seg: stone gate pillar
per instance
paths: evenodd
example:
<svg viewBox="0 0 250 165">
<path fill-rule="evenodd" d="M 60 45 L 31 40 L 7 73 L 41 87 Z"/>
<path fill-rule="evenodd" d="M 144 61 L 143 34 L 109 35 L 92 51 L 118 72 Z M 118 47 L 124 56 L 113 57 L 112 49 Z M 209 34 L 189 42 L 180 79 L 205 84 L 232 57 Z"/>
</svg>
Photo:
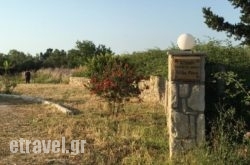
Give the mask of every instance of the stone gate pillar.
<svg viewBox="0 0 250 165">
<path fill-rule="evenodd" d="M 205 55 L 200 53 L 195 53 L 182 51 L 180 52 L 169 52 L 168 61 L 168 72 L 167 107 L 168 123 L 169 137 L 170 157 L 181 152 L 184 152 L 202 143 L 205 137 L 205 118 L 204 114 L 205 104 L 205 88 L 204 84 L 205 78 L 205 72 L 204 68 L 205 64 Z"/>
</svg>

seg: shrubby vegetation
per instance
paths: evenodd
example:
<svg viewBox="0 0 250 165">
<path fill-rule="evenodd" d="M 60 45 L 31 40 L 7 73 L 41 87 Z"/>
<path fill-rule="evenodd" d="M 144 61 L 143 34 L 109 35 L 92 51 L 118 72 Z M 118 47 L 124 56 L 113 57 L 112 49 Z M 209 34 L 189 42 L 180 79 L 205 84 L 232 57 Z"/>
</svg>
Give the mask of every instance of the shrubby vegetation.
<svg viewBox="0 0 250 165">
<path fill-rule="evenodd" d="M 127 58 L 130 63 L 136 66 L 136 71 L 146 77 L 152 75 L 158 76 L 162 76 L 167 77 L 167 50 L 153 49 L 149 49 L 149 50 L 142 52 L 134 52 L 131 54 L 129 54 L 121 55 L 122 58 Z"/>
<path fill-rule="evenodd" d="M 189 164 L 202 162 L 207 163 L 217 163 L 222 164 L 226 162 L 233 164 L 237 163 L 244 164 L 249 163 L 249 143 L 246 143 L 243 137 L 245 132 L 250 129 L 250 124 L 249 97 L 250 91 L 248 90 L 249 74 L 250 54 L 248 47 L 234 46 L 229 41 L 219 41 L 211 40 L 210 42 L 204 43 L 199 42 L 194 51 L 206 53 L 206 111 L 207 143 L 185 154 L 181 160 L 179 157 L 173 162 L 180 163 L 185 163 Z M 135 52 L 129 55 L 121 55 L 121 58 L 128 58 L 130 62 L 137 66 L 136 72 L 141 73 L 147 76 L 150 75 L 167 76 L 167 51 L 157 50 L 149 50 L 144 52 Z M 100 69 L 94 71 L 97 72 L 104 71 Z M 173 51 L 175 47 L 168 49 Z M 198 156 L 195 159 L 192 155 Z"/>
<path fill-rule="evenodd" d="M 207 163 L 228 162 L 233 164 L 239 162 L 245 164 L 250 161 L 247 157 L 249 157 L 249 141 L 243 141 L 243 134 L 250 129 L 249 95 L 250 77 L 250 47 L 234 46 L 229 41 L 220 41 L 211 39 L 210 41 L 206 42 L 197 41 L 197 45 L 194 49 L 195 52 L 206 52 L 206 108 L 205 112 L 206 116 L 207 144 L 185 154 L 181 159 L 175 160 L 178 163 L 185 163 L 202 162 Z M 0 64 L 4 63 L 8 59 L 9 74 L 20 73 L 26 70 L 33 70 L 33 82 L 42 83 L 59 83 L 68 81 L 63 75 L 86 76 L 92 78 L 92 82 L 97 83 L 90 88 L 96 93 L 106 97 L 109 101 L 114 100 L 121 100 L 123 92 L 120 91 L 126 90 L 129 94 L 129 90 L 124 88 L 117 88 L 116 84 L 124 84 L 121 86 L 131 88 L 132 80 L 137 81 L 135 75 L 142 75 L 145 77 L 152 75 L 162 76 L 167 78 L 167 52 L 171 50 L 176 50 L 175 45 L 167 49 L 169 50 L 151 49 L 141 52 L 134 52 L 130 54 L 114 55 L 110 49 L 100 45 L 96 46 L 90 41 L 78 42 L 76 48 L 68 51 L 47 49 L 45 53 L 41 53 L 35 56 L 27 55 L 14 49 L 7 55 L 0 54 Z M 6 72 L 2 66 L 0 70 L 2 75 Z M 127 78 L 131 78 L 131 81 L 124 83 Z M 129 72 L 125 69 L 128 64 Z M 243 154 L 238 152 L 244 151 Z M 124 77 L 124 79 L 119 78 Z"/>
<path fill-rule="evenodd" d="M 7 60 L 3 62 L 3 65 L 4 73 L 1 77 L 0 75 L 0 93 L 2 92 L 6 94 L 8 94 L 12 93 L 12 92 L 17 85 L 17 82 L 15 81 L 15 77 L 9 75 L 9 72 L 8 74 L 10 66 L 8 61 Z"/>
<path fill-rule="evenodd" d="M 243 118 L 246 123 L 246 127 L 244 128 L 250 129 L 250 125 L 249 118 L 250 120 L 249 104 L 245 104 L 249 101 L 249 96 L 250 74 L 250 52 L 249 47 L 237 46 L 233 46 L 230 42 L 226 41 L 218 41 L 212 40 L 206 43 L 199 43 L 194 50 L 204 52 L 207 54 L 206 58 L 206 114 L 208 126 L 208 131 L 211 127 L 210 123 L 212 123 L 217 119 L 218 115 L 218 111 L 216 108 L 217 104 L 221 104 L 225 106 L 225 109 L 235 108 L 235 115 L 238 119 Z"/>
<path fill-rule="evenodd" d="M 71 69 L 63 68 L 48 68 L 44 69 L 39 69 L 38 71 L 30 73 L 32 74 L 32 82 L 35 83 L 56 83 L 54 84 L 61 83 L 69 83 L 69 78 L 71 74 Z M 25 73 L 21 74 L 24 75 L 24 74 Z"/>
<path fill-rule="evenodd" d="M 91 41 L 85 40 L 83 41 L 77 41 L 76 43 L 76 47 L 72 49 L 67 52 L 64 50 L 53 49 L 49 48 L 44 52 L 39 53 L 35 55 L 26 54 L 17 50 L 14 49 L 9 51 L 9 53 L 7 54 L 0 53 L 0 64 L 7 60 L 8 61 L 10 65 L 9 72 L 13 74 L 15 73 L 19 73 L 26 70 L 32 70 L 37 71 L 38 69 L 45 68 L 73 68 L 81 66 L 86 64 L 90 58 L 103 54 L 113 54 L 112 50 L 104 45 L 101 44 L 97 46 Z M 4 69 L 0 67 L 0 74 L 4 74 Z"/>
<path fill-rule="evenodd" d="M 87 87 L 94 93 L 104 98 L 108 101 L 110 105 L 110 109 L 112 112 L 112 114 L 117 116 L 120 111 L 123 110 L 123 105 L 127 98 L 137 96 L 141 93 L 140 92 L 138 84 L 142 77 L 136 71 L 135 67 L 124 58 L 120 58 L 119 56 L 112 56 L 108 54 L 107 55 L 103 55 L 93 58 L 90 62 L 88 69 L 88 73 L 90 77 L 90 82 Z"/>
<path fill-rule="evenodd" d="M 12 89 L 17 82 L 23 82 L 24 77 L 22 73 L 28 70 L 32 72 L 32 82 L 37 83 L 67 83 L 71 74 L 70 68 L 72 69 L 74 74 L 78 76 L 85 76 L 85 71 L 79 71 L 82 69 L 75 69 L 78 68 L 83 68 L 93 57 L 108 53 L 112 55 L 113 53 L 111 49 L 101 44 L 96 46 L 92 41 L 85 40 L 76 42 L 76 47 L 68 51 L 48 48 L 46 51 L 35 55 L 26 54 L 14 49 L 9 51 L 9 53 L 7 54 L 0 53 L 0 66 L 1 86 L 2 90 L 6 93 L 10 93 Z M 6 60 L 8 63 L 8 75 L 5 68 L 3 65 Z"/>
<path fill-rule="evenodd" d="M 196 148 L 173 160 L 173 164 L 250 164 L 250 140 L 243 137 L 245 132 L 250 130 L 250 62 L 250 46 L 234 46 L 228 41 L 211 40 L 207 42 L 198 42 L 193 51 L 206 53 L 206 105 L 205 109 L 206 119 L 206 128 L 207 140 L 205 144 Z M 138 94 L 137 88 L 133 83 L 138 81 L 137 75 L 142 75 L 145 77 L 152 75 L 162 76 L 167 78 L 167 51 L 177 49 L 173 46 L 167 50 L 153 49 L 141 52 L 135 52 L 118 56 L 115 56 L 111 49 L 103 45 L 96 46 L 92 41 L 76 41 L 76 47 L 68 51 L 48 48 L 44 53 L 42 52 L 34 56 L 15 50 L 10 50 L 8 54 L 0 54 L 0 64 L 4 64 L 8 60 L 8 74 L 6 74 L 6 67 L 0 68 L 1 81 L 0 88 L 4 88 L 5 93 L 9 93 L 15 86 L 9 75 L 22 72 L 26 70 L 33 70 L 37 81 L 35 82 L 54 82 L 58 83 L 63 81 L 62 75 L 49 81 L 53 74 L 46 72 L 42 72 L 36 77 L 36 71 L 42 68 L 81 68 L 75 70 L 72 75 L 90 77 L 92 82 L 89 88 L 95 93 L 111 101 L 120 103 L 124 98 L 132 94 Z M 229 36 L 234 36 L 237 41 L 241 39 L 243 44 L 250 44 L 249 21 L 249 1 L 228 0 L 235 8 L 239 8 L 241 13 L 240 22 L 236 24 L 231 24 L 225 21 L 224 18 L 213 13 L 210 8 L 203 8 L 203 12 L 206 24 L 211 28 L 218 31 L 226 31 Z M 154 162 L 136 156 L 131 158 L 126 159 L 126 163 L 138 164 L 150 162 L 151 165 Z M 110 120 L 109 131 L 113 129 L 116 131 L 118 125 L 116 120 Z M 155 145 L 157 139 L 149 142 L 156 150 L 164 144 Z M 159 164 L 167 162 L 159 160 Z M 166 152 L 166 145 L 162 152 Z M 141 145 L 136 146 L 141 148 Z"/>
</svg>

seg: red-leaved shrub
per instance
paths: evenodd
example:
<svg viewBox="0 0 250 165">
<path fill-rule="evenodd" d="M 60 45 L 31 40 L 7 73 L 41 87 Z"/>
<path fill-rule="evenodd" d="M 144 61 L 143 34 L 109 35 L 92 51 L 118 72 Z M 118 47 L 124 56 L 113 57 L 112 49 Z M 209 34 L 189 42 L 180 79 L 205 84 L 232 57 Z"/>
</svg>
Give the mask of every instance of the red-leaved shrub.
<svg viewBox="0 0 250 165">
<path fill-rule="evenodd" d="M 125 60 L 127 59 L 122 59 L 118 57 L 113 57 L 112 56 L 111 61 L 109 57 L 109 62 L 107 62 L 99 72 L 92 72 L 89 88 L 92 92 L 106 99 L 112 106 L 112 111 L 118 113 L 121 109 L 121 104 L 126 98 L 138 96 L 140 93 L 140 91 L 138 87 L 138 82 L 141 80 L 142 76 L 138 75 L 135 71 L 135 67 L 130 64 Z"/>
</svg>

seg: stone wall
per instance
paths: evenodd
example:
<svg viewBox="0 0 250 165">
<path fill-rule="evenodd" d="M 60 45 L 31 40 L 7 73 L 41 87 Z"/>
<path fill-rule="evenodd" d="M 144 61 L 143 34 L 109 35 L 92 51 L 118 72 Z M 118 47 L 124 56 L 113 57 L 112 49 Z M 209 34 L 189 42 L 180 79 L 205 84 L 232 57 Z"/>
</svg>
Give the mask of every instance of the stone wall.
<svg viewBox="0 0 250 165">
<path fill-rule="evenodd" d="M 165 78 L 157 76 L 149 76 L 151 77 L 147 80 L 143 80 L 138 84 L 140 89 L 142 90 L 142 91 L 139 97 L 143 100 L 142 101 L 150 103 L 159 103 L 163 105 L 165 105 L 165 96 L 166 82 Z M 89 83 L 89 78 L 81 77 L 70 77 L 69 85 L 80 86 L 85 86 L 83 85 Z"/>
<path fill-rule="evenodd" d="M 151 77 L 147 80 L 143 80 L 138 84 L 140 89 L 142 90 L 142 91 L 139 97 L 145 102 L 154 103 L 159 103 L 163 105 L 165 105 L 165 96 L 166 82 L 165 78 L 157 76 L 149 76 Z"/>
</svg>

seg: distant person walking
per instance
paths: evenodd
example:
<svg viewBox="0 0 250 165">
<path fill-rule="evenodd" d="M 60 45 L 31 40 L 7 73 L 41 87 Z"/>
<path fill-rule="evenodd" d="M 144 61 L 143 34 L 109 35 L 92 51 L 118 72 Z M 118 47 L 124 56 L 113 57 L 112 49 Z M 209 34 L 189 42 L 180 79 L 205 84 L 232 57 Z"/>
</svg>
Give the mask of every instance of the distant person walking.
<svg viewBox="0 0 250 165">
<path fill-rule="evenodd" d="M 30 71 L 26 71 L 25 74 L 25 79 L 26 83 L 30 83 L 31 75 Z"/>
</svg>

